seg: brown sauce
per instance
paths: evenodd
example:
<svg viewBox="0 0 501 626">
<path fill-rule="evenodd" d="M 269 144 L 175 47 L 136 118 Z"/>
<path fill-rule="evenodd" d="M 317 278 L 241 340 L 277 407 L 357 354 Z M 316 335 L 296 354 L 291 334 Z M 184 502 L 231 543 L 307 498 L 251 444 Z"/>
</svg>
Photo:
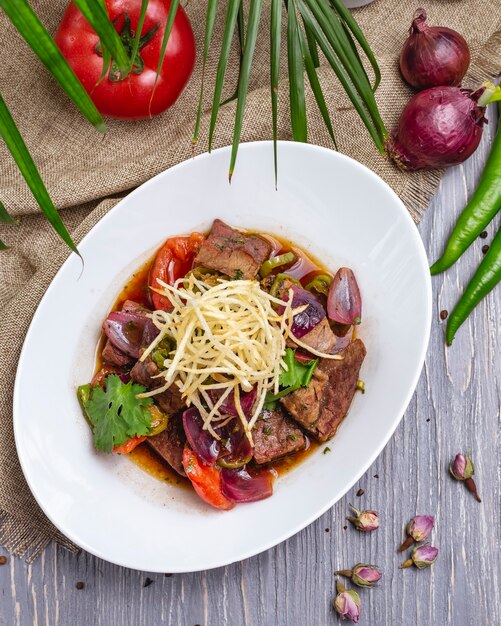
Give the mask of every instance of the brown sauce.
<svg viewBox="0 0 501 626">
<path fill-rule="evenodd" d="M 291 266 L 283 271 L 291 275 L 305 285 L 319 274 L 333 275 L 322 263 L 291 242 L 273 235 L 250 231 L 241 231 L 250 234 L 258 235 L 269 241 L 272 246 L 271 258 L 291 251 L 297 256 L 297 261 Z M 180 476 L 151 449 L 145 441 L 128 454 L 131 461 L 156 479 L 177 486 L 191 489 L 191 484 L 188 479 Z M 115 301 L 111 310 L 120 310 L 125 300 L 132 300 L 150 308 L 151 304 L 148 287 L 150 270 L 156 253 L 131 276 Z M 306 436 L 307 444 L 306 449 L 273 462 L 271 465 L 280 476 L 290 471 L 323 445 Z M 95 373 L 99 372 L 103 368 L 102 352 L 105 342 L 105 338 L 103 333 L 97 348 Z"/>
</svg>

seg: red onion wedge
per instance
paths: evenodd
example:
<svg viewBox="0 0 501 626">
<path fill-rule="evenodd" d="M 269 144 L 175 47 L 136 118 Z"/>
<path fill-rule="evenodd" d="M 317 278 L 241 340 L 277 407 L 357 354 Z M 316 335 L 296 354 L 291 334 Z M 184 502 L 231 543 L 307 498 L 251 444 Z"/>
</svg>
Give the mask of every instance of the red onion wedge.
<svg viewBox="0 0 501 626">
<path fill-rule="evenodd" d="M 245 467 L 240 469 L 222 469 L 221 474 L 223 495 L 229 500 L 236 503 L 251 502 L 262 500 L 269 497 L 273 494 L 273 483 L 277 475 L 275 470 L 269 469 L 265 469 L 249 472 Z"/>
<path fill-rule="evenodd" d="M 189 444 L 194 452 L 201 461 L 207 465 L 214 466 L 219 454 L 219 442 L 213 437 L 209 431 L 203 429 L 203 420 L 197 408 L 190 408 L 183 412 L 183 426 Z"/>
<path fill-rule="evenodd" d="M 255 402 L 257 393 L 256 388 L 252 388 L 250 392 L 240 392 L 240 404 L 245 415 L 250 418 L 252 413 L 252 409 Z M 219 407 L 220 414 L 236 417 L 238 415 L 235 403 L 234 396 L 231 392 Z M 212 389 L 207 391 L 213 403 L 217 403 L 217 402 L 221 395 L 221 390 L 216 390 Z"/>
<path fill-rule="evenodd" d="M 307 304 L 305 311 L 295 314 L 291 328 L 291 333 L 299 339 L 309 332 L 327 316 L 322 305 L 316 297 L 309 291 L 299 286 L 292 284 L 290 287 L 293 293 L 292 298 L 292 308 L 298 308 Z M 289 287 L 286 292 L 281 296 L 283 300 L 288 301 L 288 297 Z M 285 308 L 279 307 L 279 313 L 282 314 Z"/>
<path fill-rule="evenodd" d="M 221 428 L 216 428 L 216 431 L 221 438 L 218 465 L 225 468 L 240 468 L 251 460 L 253 453 L 253 449 L 245 432 L 242 424 L 239 418 L 235 418 Z"/>
<path fill-rule="evenodd" d="M 480 97 L 486 89 L 481 88 L 475 92 L 450 86 L 430 88 L 417 94 L 408 102 L 401 115 L 397 129 L 387 141 L 387 150 L 390 157 L 401 170 L 412 170 L 445 167 L 463 162 L 477 150 L 483 131 L 483 126 L 486 122 L 484 105 Z"/>
<path fill-rule="evenodd" d="M 150 318 L 139 314 L 116 311 L 110 313 L 103 324 L 103 330 L 110 341 L 114 346 L 132 358 L 139 358 L 140 354 L 141 348 L 150 344 L 159 332 Z"/>
<path fill-rule="evenodd" d="M 341 324 L 352 325 L 361 323 L 362 311 L 362 301 L 358 285 L 354 274 L 352 270 L 348 268 L 340 268 L 334 277 L 330 287 L 327 299 L 327 311 L 329 319 Z"/>
</svg>

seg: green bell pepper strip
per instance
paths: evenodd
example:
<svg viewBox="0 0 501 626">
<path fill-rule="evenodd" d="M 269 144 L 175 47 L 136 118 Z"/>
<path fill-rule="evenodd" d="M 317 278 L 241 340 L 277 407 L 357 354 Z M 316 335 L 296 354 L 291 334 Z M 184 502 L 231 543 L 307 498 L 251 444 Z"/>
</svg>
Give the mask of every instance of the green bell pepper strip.
<svg viewBox="0 0 501 626">
<path fill-rule="evenodd" d="M 259 271 L 260 276 L 263 278 L 267 277 L 272 271 L 278 267 L 285 265 L 290 264 L 296 261 L 297 257 L 293 252 L 288 252 L 281 255 L 276 256 L 269 259 L 263 263 Z"/>
<path fill-rule="evenodd" d="M 452 266 L 487 226 L 501 208 L 501 101 L 499 105 L 500 121 L 496 135 L 487 161 L 478 185 L 473 195 L 460 216 L 452 232 L 443 254 L 432 266 L 430 270 L 432 275 L 438 274 Z"/>
<path fill-rule="evenodd" d="M 82 412 L 91 429 L 93 428 L 92 422 L 88 414 L 86 406 L 90 399 L 91 395 L 92 386 L 90 384 L 86 384 L 78 387 L 77 392 L 77 397 L 82 410 Z"/>
<path fill-rule="evenodd" d="M 271 286 L 270 290 L 270 294 L 274 297 L 278 297 L 281 290 L 283 286 L 284 281 L 286 280 L 298 286 L 302 286 L 300 282 L 292 276 L 285 273 L 280 273 L 276 275 L 276 276 Z"/>
<path fill-rule="evenodd" d="M 327 296 L 333 279 L 332 276 L 325 274 L 319 274 L 311 281 L 307 284 L 305 288 L 309 291 L 315 290 L 317 292 Z"/>
<path fill-rule="evenodd" d="M 451 345 L 458 329 L 468 317 L 471 312 L 478 304 L 501 280 L 501 228 L 500 228 L 489 249 L 460 299 L 448 319 L 446 331 L 446 337 L 447 345 Z"/>
</svg>

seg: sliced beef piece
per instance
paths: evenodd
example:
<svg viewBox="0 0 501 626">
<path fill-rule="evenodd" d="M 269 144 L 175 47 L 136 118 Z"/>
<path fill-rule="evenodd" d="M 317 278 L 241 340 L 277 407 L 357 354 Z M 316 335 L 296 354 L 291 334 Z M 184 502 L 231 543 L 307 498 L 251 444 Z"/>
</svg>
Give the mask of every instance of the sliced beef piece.
<svg viewBox="0 0 501 626">
<path fill-rule="evenodd" d="M 216 270 L 233 278 L 242 279 L 254 279 L 258 273 L 260 266 L 269 256 L 271 252 L 271 245 L 265 240 L 257 236 L 244 234 L 232 228 L 217 218 L 213 223 L 211 230 L 194 260 L 194 267 L 201 266 Z"/>
<path fill-rule="evenodd" d="M 104 347 L 102 353 L 102 357 L 105 362 L 115 365 L 119 367 L 123 367 L 129 365 L 133 363 L 134 359 L 128 355 L 124 352 L 117 348 L 107 339 Z"/>
<path fill-rule="evenodd" d="M 130 372 L 131 377 L 135 382 L 140 384 L 151 390 L 163 386 L 163 378 L 154 378 L 159 374 L 160 370 L 149 355 L 144 361 L 138 360 Z M 163 411 L 170 415 L 177 412 L 184 407 L 184 402 L 181 397 L 181 393 L 176 385 L 172 385 L 169 389 L 154 396 L 153 398 L 158 404 Z"/>
<path fill-rule="evenodd" d="M 254 461 L 259 464 L 268 463 L 290 454 L 303 450 L 306 446 L 307 440 L 303 433 L 287 416 L 281 405 L 272 410 L 264 410 L 256 423 L 252 432 L 254 443 Z"/>
<path fill-rule="evenodd" d="M 186 439 L 183 427 L 182 418 L 181 414 L 170 416 L 166 430 L 156 435 L 147 438 L 147 442 L 150 447 L 180 475 L 186 476 L 182 463 L 183 450 Z"/>
<path fill-rule="evenodd" d="M 315 370 L 311 381 L 308 387 L 299 389 L 281 399 L 281 403 L 298 423 L 322 442 L 332 437 L 348 411 L 355 393 L 360 368 L 367 352 L 362 340 L 358 339 L 351 343 L 340 353 L 344 356 L 344 360 L 337 360 L 321 359 Z"/>
<path fill-rule="evenodd" d="M 337 342 L 336 337 L 331 329 L 327 318 L 325 318 L 320 322 L 310 331 L 300 338 L 301 342 L 318 351 L 329 355 L 335 349 Z"/>
</svg>

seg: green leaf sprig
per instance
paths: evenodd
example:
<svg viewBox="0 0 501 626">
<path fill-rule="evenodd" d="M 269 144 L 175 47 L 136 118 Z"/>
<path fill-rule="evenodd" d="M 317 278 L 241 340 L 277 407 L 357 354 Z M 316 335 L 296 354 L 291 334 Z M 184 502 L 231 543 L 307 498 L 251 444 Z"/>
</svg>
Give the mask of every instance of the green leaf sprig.
<svg viewBox="0 0 501 626">
<path fill-rule="evenodd" d="M 314 359 L 306 363 L 301 362 L 295 358 L 295 352 L 292 348 L 287 348 L 284 357 L 284 362 L 288 369 L 280 368 L 279 384 L 282 389 L 277 394 L 267 393 L 265 403 L 265 408 L 270 409 L 274 409 L 279 399 L 302 387 L 308 387 L 319 359 Z"/>
<path fill-rule="evenodd" d="M 85 411 L 92 425 L 95 446 L 97 450 L 104 452 L 111 452 L 115 446 L 120 446 L 133 437 L 149 435 L 151 425 L 151 412 L 146 408 L 154 404 L 151 398 L 141 398 L 136 396 L 147 391 L 144 387 L 133 382 L 123 383 L 117 374 L 112 374 L 106 377 L 104 389 L 98 386 L 92 388 L 89 399 L 85 400 L 84 407 Z"/>
</svg>

